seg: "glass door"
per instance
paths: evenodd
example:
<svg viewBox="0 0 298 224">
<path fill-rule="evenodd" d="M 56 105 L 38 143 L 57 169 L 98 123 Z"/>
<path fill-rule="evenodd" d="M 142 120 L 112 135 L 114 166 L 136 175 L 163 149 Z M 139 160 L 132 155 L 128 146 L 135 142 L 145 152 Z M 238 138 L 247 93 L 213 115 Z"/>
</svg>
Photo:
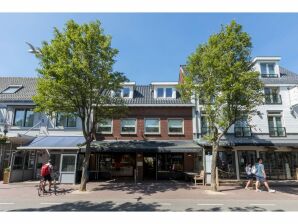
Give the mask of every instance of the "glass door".
<svg viewBox="0 0 298 224">
<path fill-rule="evenodd" d="M 76 163 L 77 155 L 75 154 L 63 154 L 61 155 L 60 174 L 60 182 L 63 183 L 75 183 L 75 179 Z"/>
<path fill-rule="evenodd" d="M 144 155 L 144 168 L 143 173 L 144 179 L 156 179 L 156 155 Z"/>
<path fill-rule="evenodd" d="M 245 179 L 246 177 L 246 173 L 245 168 L 247 164 L 249 164 L 254 165 L 256 162 L 256 151 L 237 151 L 238 156 L 238 160 L 239 168 L 240 179 Z"/>
</svg>

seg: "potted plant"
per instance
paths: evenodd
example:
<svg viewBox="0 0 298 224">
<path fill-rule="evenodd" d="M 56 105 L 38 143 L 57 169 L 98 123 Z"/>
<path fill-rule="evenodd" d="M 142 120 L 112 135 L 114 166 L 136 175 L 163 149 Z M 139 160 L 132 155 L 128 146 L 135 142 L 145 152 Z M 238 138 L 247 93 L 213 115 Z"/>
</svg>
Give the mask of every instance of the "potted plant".
<svg viewBox="0 0 298 224">
<path fill-rule="evenodd" d="M 3 178 L 3 184 L 8 184 L 9 182 L 11 170 L 10 167 L 8 167 L 4 169 Z"/>
<path fill-rule="evenodd" d="M 7 142 L 8 138 L 4 135 L 0 135 L 0 145 L 2 143 L 3 144 Z"/>
</svg>

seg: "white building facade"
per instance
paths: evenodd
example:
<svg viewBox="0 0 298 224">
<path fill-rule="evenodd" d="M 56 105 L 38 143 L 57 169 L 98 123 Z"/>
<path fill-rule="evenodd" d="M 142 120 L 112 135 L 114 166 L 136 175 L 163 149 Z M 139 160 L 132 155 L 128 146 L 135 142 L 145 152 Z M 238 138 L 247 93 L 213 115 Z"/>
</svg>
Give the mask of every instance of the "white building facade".
<svg viewBox="0 0 298 224">
<path fill-rule="evenodd" d="M 219 171 L 220 178 L 238 180 L 246 178 L 245 167 L 247 163 L 255 164 L 257 158 L 262 158 L 264 163 L 268 178 L 274 180 L 288 180 L 297 179 L 298 157 L 298 74 L 290 71 L 280 66 L 281 57 L 256 57 L 253 61 L 254 70 L 260 72 L 260 78 L 264 84 L 264 91 L 265 97 L 263 105 L 257 107 L 257 114 L 252 116 L 251 120 L 244 120 L 236 122 L 228 131 L 221 142 L 217 164 Z M 193 127 L 194 138 L 198 144 L 205 148 L 205 154 L 211 154 L 211 148 L 202 137 L 206 134 L 209 130 L 202 103 L 196 98 L 196 109 L 194 110 Z M 184 66 L 180 66 L 180 78 L 187 74 Z"/>
</svg>

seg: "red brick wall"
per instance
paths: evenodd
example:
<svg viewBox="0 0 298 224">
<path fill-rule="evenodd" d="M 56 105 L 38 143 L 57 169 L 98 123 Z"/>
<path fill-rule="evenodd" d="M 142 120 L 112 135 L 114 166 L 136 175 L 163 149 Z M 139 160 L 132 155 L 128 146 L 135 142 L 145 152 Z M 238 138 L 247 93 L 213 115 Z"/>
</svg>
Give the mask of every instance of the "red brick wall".
<svg viewBox="0 0 298 224">
<path fill-rule="evenodd" d="M 99 139 L 108 139 L 129 140 L 144 140 L 144 118 L 160 118 L 160 135 L 145 135 L 145 138 L 149 140 L 189 140 L 193 139 L 192 126 L 192 107 L 132 107 L 134 108 L 129 108 L 129 112 L 126 117 L 129 118 L 137 118 L 137 133 L 133 135 L 121 135 L 121 124 L 120 119 L 113 119 L 113 134 L 109 135 L 102 135 L 98 134 L 97 137 Z M 168 134 L 168 118 L 184 118 L 184 135 L 178 135 Z"/>
</svg>

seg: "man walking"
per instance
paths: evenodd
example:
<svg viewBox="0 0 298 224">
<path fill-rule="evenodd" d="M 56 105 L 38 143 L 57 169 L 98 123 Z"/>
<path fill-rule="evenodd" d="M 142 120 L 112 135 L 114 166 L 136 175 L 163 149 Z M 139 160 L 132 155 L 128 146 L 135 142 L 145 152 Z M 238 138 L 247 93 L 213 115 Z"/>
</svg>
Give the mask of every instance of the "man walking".
<svg viewBox="0 0 298 224">
<path fill-rule="evenodd" d="M 262 163 L 262 159 L 260 158 L 257 159 L 256 170 L 256 192 L 261 192 L 261 190 L 259 190 L 259 188 L 260 182 L 264 184 L 267 189 L 269 193 L 272 193 L 276 191 L 272 189 L 271 190 L 268 183 L 266 179 L 266 174 L 264 169 L 264 165 Z"/>
</svg>

